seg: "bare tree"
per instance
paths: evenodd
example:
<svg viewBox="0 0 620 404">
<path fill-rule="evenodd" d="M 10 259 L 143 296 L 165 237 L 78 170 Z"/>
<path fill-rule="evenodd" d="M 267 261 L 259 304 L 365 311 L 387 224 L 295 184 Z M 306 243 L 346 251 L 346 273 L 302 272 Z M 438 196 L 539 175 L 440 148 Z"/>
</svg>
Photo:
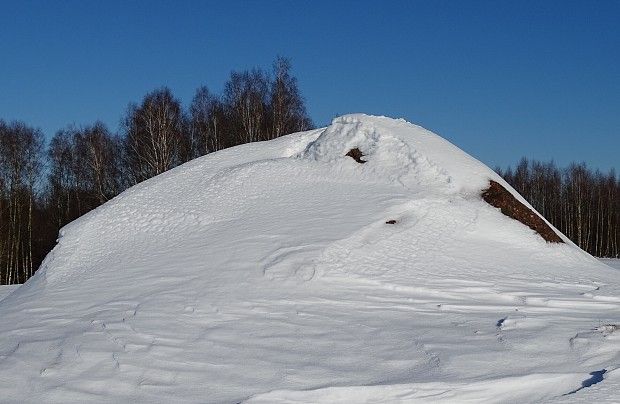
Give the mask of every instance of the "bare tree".
<svg viewBox="0 0 620 404">
<path fill-rule="evenodd" d="M 102 204 L 119 193 L 121 188 L 120 179 L 120 168 L 121 160 L 119 139 L 111 135 L 103 123 L 97 121 L 95 124 L 76 132 L 74 140 L 78 164 L 76 168 L 82 175 L 84 182 L 84 190 L 95 200 L 97 205 Z"/>
<path fill-rule="evenodd" d="M 3 274 L 3 283 L 7 284 L 24 282 L 33 272 L 33 213 L 36 188 L 42 167 L 43 136 L 39 130 L 32 128 L 21 122 L 14 122 L 8 125 L 0 121 L 0 200 L 0 211 L 2 226 L 0 237 L 0 263 Z"/>
<path fill-rule="evenodd" d="M 197 89 L 197 90 L 190 106 L 190 127 L 192 150 L 192 157 L 198 157 L 227 147 L 230 143 L 226 137 L 227 133 L 227 129 L 230 125 L 227 121 L 224 106 L 220 100 L 210 92 L 207 87 L 203 86 Z"/>
<path fill-rule="evenodd" d="M 300 94 L 297 84 L 296 78 L 290 74 L 291 66 L 290 60 L 282 57 L 277 57 L 273 65 L 273 79 L 271 83 L 270 93 L 271 129 L 268 138 L 274 138 L 291 133 L 311 129 L 312 123 L 307 114 L 304 101 Z"/>
<path fill-rule="evenodd" d="M 266 113 L 268 110 L 267 102 L 268 92 L 268 79 L 261 69 L 253 69 L 252 71 L 236 72 L 233 71 L 228 81 L 225 86 L 223 98 L 228 114 L 230 123 L 239 143 L 247 143 L 267 139 L 267 125 Z"/>
<path fill-rule="evenodd" d="M 102 204 L 122 191 L 124 187 L 122 180 L 122 167 L 121 142 L 119 138 L 111 134 L 102 122 L 97 122 L 93 125 L 82 128 L 69 127 L 57 132 L 51 141 L 48 151 L 49 170 L 48 179 L 48 200 L 50 213 L 54 220 L 57 229 L 76 218 Z"/>
<path fill-rule="evenodd" d="M 184 118 L 180 103 L 172 94 L 170 90 L 164 87 L 147 94 L 144 98 L 140 106 L 130 105 L 124 121 L 125 135 L 125 155 L 131 182 L 137 183 L 162 173 L 180 163 L 187 139 L 184 132 Z"/>
</svg>

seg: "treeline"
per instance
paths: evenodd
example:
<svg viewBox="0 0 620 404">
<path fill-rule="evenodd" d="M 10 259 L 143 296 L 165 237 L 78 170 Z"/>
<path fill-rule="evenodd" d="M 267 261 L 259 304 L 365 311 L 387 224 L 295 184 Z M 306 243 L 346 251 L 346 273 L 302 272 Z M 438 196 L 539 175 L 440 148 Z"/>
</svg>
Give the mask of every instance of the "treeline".
<svg viewBox="0 0 620 404">
<path fill-rule="evenodd" d="M 524 157 L 514 170 L 510 167 L 506 170 L 496 169 L 499 174 L 525 198 L 537 211 L 581 248 L 593 255 L 601 257 L 620 257 L 620 180 L 613 169 L 607 173 L 591 170 L 584 164 L 572 164 L 561 170 L 552 162 L 529 161 Z"/>
<path fill-rule="evenodd" d="M 31 276 L 54 245 L 59 228 L 109 200 L 127 188 L 199 156 L 244 143 L 266 140 L 313 127 L 288 59 L 277 57 L 270 72 L 259 69 L 231 73 L 221 95 L 214 94 L 205 87 L 198 88 L 189 107 L 185 109 L 168 88 L 157 89 L 147 94 L 139 104 L 130 104 L 123 117 L 120 133 L 112 133 L 101 121 L 82 127 L 70 126 L 57 132 L 47 146 L 42 132 L 22 122 L 6 122 L 0 119 L 0 284 L 23 283 Z"/>
</svg>

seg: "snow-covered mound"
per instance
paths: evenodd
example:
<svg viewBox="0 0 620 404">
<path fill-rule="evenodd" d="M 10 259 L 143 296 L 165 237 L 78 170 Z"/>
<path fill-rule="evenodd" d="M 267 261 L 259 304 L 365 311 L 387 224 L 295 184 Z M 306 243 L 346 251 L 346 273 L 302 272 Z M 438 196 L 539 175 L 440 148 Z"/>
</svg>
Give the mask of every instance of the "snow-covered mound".
<svg viewBox="0 0 620 404">
<path fill-rule="evenodd" d="M 527 203 L 487 167 L 437 135 L 402 120 L 350 114 L 335 120 L 328 128 L 290 135 L 268 142 L 243 145 L 200 158 L 132 188 L 63 229 L 58 244 L 33 278 L 0 302 L 0 402 L 34 402 L 211 402 L 216 403 L 474 401 L 496 402 L 613 401 L 620 385 L 620 274 L 581 251 L 562 236 L 565 243 L 547 243 L 534 231 L 484 202 L 480 195 L 493 179 Z M 345 155 L 354 147 L 363 153 L 363 165 Z"/>
</svg>

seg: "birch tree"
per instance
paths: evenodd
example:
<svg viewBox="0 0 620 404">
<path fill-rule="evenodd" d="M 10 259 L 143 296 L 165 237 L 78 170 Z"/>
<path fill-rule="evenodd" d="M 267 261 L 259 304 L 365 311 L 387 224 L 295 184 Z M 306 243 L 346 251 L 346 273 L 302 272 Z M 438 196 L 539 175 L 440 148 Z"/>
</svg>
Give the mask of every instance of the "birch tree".
<svg viewBox="0 0 620 404">
<path fill-rule="evenodd" d="M 225 86 L 223 98 L 229 121 L 231 125 L 231 129 L 234 133 L 238 144 L 254 142 L 267 139 L 267 130 L 268 126 L 267 115 L 268 107 L 267 103 L 268 91 L 268 79 L 261 69 L 254 69 L 250 71 L 237 72 L 233 71 Z"/>
<path fill-rule="evenodd" d="M 299 91 L 296 78 L 291 75 L 291 64 L 289 59 L 278 56 L 273 65 L 273 77 L 270 90 L 270 97 L 271 129 L 268 138 L 271 139 L 295 132 L 311 129 L 312 123 L 307 114 L 304 101 Z"/>
<path fill-rule="evenodd" d="M 184 118 L 180 103 L 172 94 L 170 90 L 164 87 L 147 94 L 144 98 L 140 106 L 130 105 L 124 120 L 125 137 L 125 153 L 130 181 L 135 184 L 162 173 L 179 164 L 182 160 L 182 154 L 187 140 L 184 133 Z"/>
<path fill-rule="evenodd" d="M 0 214 L 1 218 L 0 241 L 0 269 L 2 273 L 2 280 L 4 284 L 21 283 L 33 274 L 34 270 L 33 259 L 33 213 L 37 187 L 42 167 L 43 137 L 40 131 L 20 122 L 14 122 L 8 125 L 0 120 Z"/>
<path fill-rule="evenodd" d="M 209 92 L 207 87 L 203 86 L 198 88 L 190 106 L 190 124 L 192 151 L 192 156 L 196 157 L 220 150 L 224 148 L 232 145 L 230 139 L 226 136 L 230 134 L 230 124 L 227 120 L 224 106 L 218 97 Z"/>
</svg>

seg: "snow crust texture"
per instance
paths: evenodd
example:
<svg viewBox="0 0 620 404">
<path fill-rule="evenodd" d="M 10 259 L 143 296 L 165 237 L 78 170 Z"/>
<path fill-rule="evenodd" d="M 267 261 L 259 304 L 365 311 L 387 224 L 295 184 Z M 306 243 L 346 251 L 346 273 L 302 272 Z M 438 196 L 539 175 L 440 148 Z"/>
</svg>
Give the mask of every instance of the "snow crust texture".
<svg viewBox="0 0 620 404">
<path fill-rule="evenodd" d="M 235 403 L 550 402 L 617 402 L 620 380 L 620 272 L 588 256 L 563 236 L 564 244 L 546 243 L 537 233 L 485 203 L 479 195 L 493 179 L 531 207 L 489 168 L 437 135 L 405 121 L 357 114 L 336 118 L 329 127 L 229 149 L 200 158 L 136 186 L 62 229 L 58 244 L 32 279 L 0 301 L 0 401 L 10 403 L 35 402 Z M 367 163 L 359 164 L 345 154 L 358 147 Z"/>
</svg>

